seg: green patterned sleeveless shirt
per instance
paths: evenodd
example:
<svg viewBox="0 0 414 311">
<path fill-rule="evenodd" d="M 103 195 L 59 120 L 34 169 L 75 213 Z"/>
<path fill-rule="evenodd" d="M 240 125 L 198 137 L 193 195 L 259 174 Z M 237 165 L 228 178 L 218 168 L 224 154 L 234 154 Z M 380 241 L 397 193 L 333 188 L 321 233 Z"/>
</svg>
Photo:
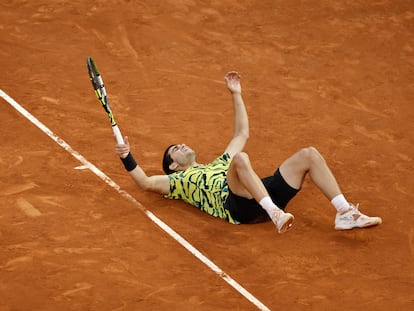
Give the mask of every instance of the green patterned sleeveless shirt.
<svg viewBox="0 0 414 311">
<path fill-rule="evenodd" d="M 224 208 L 224 204 L 229 194 L 227 182 L 227 173 L 231 160 L 229 153 L 225 153 L 208 164 L 201 164 L 191 167 L 184 171 L 173 173 L 168 175 L 170 182 L 170 189 L 169 194 L 165 197 L 172 199 L 180 199 L 198 208 L 208 214 L 226 220 L 230 223 L 235 224 L 239 223 L 232 218 L 228 210 Z"/>
</svg>

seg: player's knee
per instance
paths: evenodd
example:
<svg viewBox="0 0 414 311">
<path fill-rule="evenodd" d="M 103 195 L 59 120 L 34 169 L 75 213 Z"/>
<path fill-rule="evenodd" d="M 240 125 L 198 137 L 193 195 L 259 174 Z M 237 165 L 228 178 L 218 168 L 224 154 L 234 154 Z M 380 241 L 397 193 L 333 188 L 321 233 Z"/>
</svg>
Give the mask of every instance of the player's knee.
<svg viewBox="0 0 414 311">
<path fill-rule="evenodd" d="M 239 167 L 243 167 L 251 165 L 250 164 L 250 162 L 248 154 L 244 152 L 239 152 L 233 156 L 232 163 L 233 163 Z"/>
<path fill-rule="evenodd" d="M 300 152 L 300 153 L 302 160 L 308 162 L 308 163 L 312 163 L 323 160 L 322 156 L 321 155 L 318 150 L 314 147 L 310 146 L 311 147 L 303 148 Z"/>
</svg>

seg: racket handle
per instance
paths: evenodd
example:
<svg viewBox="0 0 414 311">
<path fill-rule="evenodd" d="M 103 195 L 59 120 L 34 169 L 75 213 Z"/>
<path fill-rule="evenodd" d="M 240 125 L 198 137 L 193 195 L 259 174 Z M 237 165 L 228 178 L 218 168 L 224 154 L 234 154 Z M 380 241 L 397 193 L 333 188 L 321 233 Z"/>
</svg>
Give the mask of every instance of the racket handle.
<svg viewBox="0 0 414 311">
<path fill-rule="evenodd" d="M 122 135 L 118 126 L 117 125 L 113 125 L 115 126 L 112 126 L 113 132 L 115 135 L 116 140 L 118 144 L 124 144 L 124 141 Z"/>
</svg>

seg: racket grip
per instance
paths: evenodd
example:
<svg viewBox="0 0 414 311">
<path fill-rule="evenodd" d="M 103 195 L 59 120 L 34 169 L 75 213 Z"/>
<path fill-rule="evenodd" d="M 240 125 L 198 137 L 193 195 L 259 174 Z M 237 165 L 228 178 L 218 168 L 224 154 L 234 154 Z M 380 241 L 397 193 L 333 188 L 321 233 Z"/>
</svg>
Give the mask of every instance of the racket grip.
<svg viewBox="0 0 414 311">
<path fill-rule="evenodd" d="M 124 144 L 124 141 L 122 135 L 118 126 L 117 125 L 113 125 L 115 126 L 112 126 L 113 132 L 115 136 L 116 140 L 118 144 Z"/>
</svg>

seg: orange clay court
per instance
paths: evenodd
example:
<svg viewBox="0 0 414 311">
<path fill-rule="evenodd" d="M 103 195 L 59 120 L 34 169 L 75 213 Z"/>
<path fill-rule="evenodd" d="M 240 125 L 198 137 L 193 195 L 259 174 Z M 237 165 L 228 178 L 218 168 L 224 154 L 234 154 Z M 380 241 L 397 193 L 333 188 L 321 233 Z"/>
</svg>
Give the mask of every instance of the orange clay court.
<svg viewBox="0 0 414 311">
<path fill-rule="evenodd" d="M 101 1 L 62 0 L 26 1 L 5 0 L 0 2 L 0 88 L 151 212 L 162 220 L 270 310 L 414 310 L 414 174 L 414 2 L 407 0 L 357 1 L 299 0 L 227 1 L 167 0 L 163 1 L 111 0 Z M 0 158 L 0 311 L 35 310 L 258 310 L 257 306 L 236 290 L 147 217 L 143 210 L 97 176 L 22 115 L 4 99 L 0 98 L 2 124 Z M 271 222 L 252 225 L 233 225 L 210 216 L 183 202 L 167 200 L 156 194 L 143 192 L 132 181 L 114 152 L 114 141 L 108 119 L 93 93 L 85 62 L 88 55 L 93 57 L 102 73 L 112 108 L 123 134 L 129 136 L 134 156 L 148 174 L 161 174 L 161 156 L 167 144 L 184 142 L 198 151 L 198 162 L 208 163 L 223 151 L 232 134 L 232 102 L 222 78 L 228 70 L 238 70 L 242 76 L 243 95 L 250 118 L 250 139 L 246 148 L 255 169 L 261 177 L 271 174 L 284 159 L 302 147 L 315 146 L 324 155 L 347 198 L 369 215 L 382 217 L 383 224 L 374 228 L 345 231 L 334 231 L 335 210 L 308 179 L 286 210 L 296 215 L 294 226 L 287 234 L 279 235 Z"/>
</svg>

